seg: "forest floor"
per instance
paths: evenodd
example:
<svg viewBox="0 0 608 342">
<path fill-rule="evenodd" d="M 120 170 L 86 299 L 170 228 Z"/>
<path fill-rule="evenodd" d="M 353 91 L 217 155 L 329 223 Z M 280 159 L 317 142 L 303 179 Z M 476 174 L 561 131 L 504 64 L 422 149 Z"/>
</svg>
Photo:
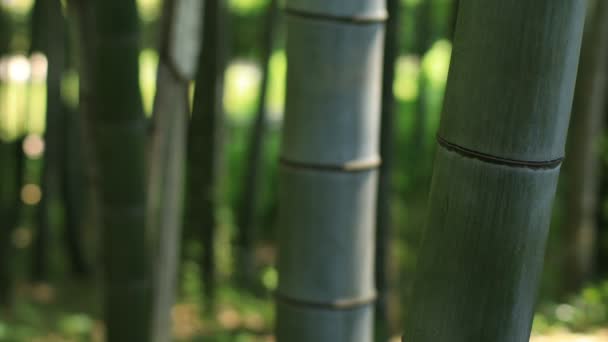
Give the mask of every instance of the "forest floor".
<svg viewBox="0 0 608 342">
<path fill-rule="evenodd" d="M 598 331 L 592 334 L 575 334 L 567 332 L 558 332 L 547 335 L 536 335 L 531 338 L 530 342 L 604 342 L 608 341 L 608 330 L 601 330 L 603 331 Z M 390 342 L 401 342 L 401 337 L 396 337 Z"/>
<path fill-rule="evenodd" d="M 591 334 L 576 334 L 565 332 L 557 332 L 553 334 L 540 336 L 533 336 L 530 342 L 604 342 L 608 341 L 608 330 L 601 330 Z"/>
</svg>

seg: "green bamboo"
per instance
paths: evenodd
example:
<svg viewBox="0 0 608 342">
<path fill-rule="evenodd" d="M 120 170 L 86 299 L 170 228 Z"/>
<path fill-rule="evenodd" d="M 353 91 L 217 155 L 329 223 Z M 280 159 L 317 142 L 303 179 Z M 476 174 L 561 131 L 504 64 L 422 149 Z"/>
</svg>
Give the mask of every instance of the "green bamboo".
<svg viewBox="0 0 608 342">
<path fill-rule="evenodd" d="M 77 111 L 64 105 L 62 116 L 63 125 L 62 129 L 61 154 L 61 173 L 59 181 L 61 187 L 60 191 L 62 195 L 64 210 L 64 238 L 66 251 L 70 262 L 71 270 L 74 276 L 81 278 L 86 277 L 89 273 L 88 262 L 84 252 L 83 239 L 83 230 L 84 224 L 83 220 L 84 170 L 82 163 L 84 155 L 81 143 L 82 139 L 80 119 L 82 119 Z"/>
<path fill-rule="evenodd" d="M 202 43 L 197 73 L 192 116 L 188 130 L 187 203 L 186 229 L 190 232 L 197 232 L 203 247 L 203 254 L 200 262 L 206 299 L 211 303 L 214 295 L 215 283 L 215 257 L 214 243 L 217 224 L 215 213 L 218 199 L 219 159 L 221 144 L 221 132 L 223 113 L 223 78 L 224 68 L 220 41 L 224 34 L 222 18 L 224 4 L 222 0 L 210 0 L 205 2 L 203 13 L 203 32 Z"/>
<path fill-rule="evenodd" d="M 20 169 L 16 152 L 20 147 L 19 141 L 11 143 L 4 141 L 0 138 L 0 252 L 0 309 L 10 304 L 12 297 L 12 277 L 13 279 L 11 257 L 12 253 L 11 236 L 18 217 L 17 214 L 20 201 L 19 192 L 21 183 L 19 175 Z M 10 35 L 12 26 L 8 15 L 1 6 L 0 9 L 0 57 L 6 56 L 10 51 Z M 0 106 L 4 107 L 5 96 L 0 99 Z M 0 83 L 0 87 L 5 85 Z M 5 117 L 0 114 L 0 118 Z"/>
<path fill-rule="evenodd" d="M 566 180 L 566 219 L 564 227 L 564 249 L 562 292 L 566 294 L 579 291 L 587 282 L 591 281 L 594 274 L 597 230 L 596 223 L 598 206 L 600 154 L 600 140 L 604 123 L 604 113 L 606 109 L 606 85 L 608 69 L 608 2 L 598 0 L 590 10 L 590 17 L 586 24 L 582 47 L 567 147 L 566 152 L 568 159 L 564 165 Z"/>
<path fill-rule="evenodd" d="M 19 141 L 6 142 L 0 139 L 0 175 L 0 310 L 12 304 L 13 279 L 14 275 L 13 268 L 13 262 L 14 249 L 11 242 L 12 233 L 17 224 L 19 219 L 20 193 L 20 186 L 15 180 L 20 169 L 18 163 L 18 157 L 15 151 L 20 148 Z"/>
<path fill-rule="evenodd" d="M 94 79 L 96 83 L 95 106 L 92 110 L 95 145 L 98 160 L 103 234 L 104 290 L 104 317 L 108 341 L 148 341 L 150 332 L 149 325 L 149 295 L 150 291 L 149 268 L 145 240 L 145 179 L 144 175 L 146 124 L 141 103 L 138 79 L 138 59 L 139 49 L 138 16 L 135 0 L 95 0 L 93 4 L 94 24 L 93 37 L 95 56 L 93 61 Z"/>
<path fill-rule="evenodd" d="M 152 340 L 162 342 L 171 340 L 171 309 L 175 300 L 180 247 L 186 150 L 186 132 L 189 110 L 188 94 L 190 82 L 195 75 L 201 31 L 200 19 L 202 15 L 202 2 L 195 0 L 167 0 L 164 4 L 161 34 L 160 55 L 157 80 L 157 89 L 153 112 L 153 126 L 150 144 L 148 187 L 148 229 L 154 244 L 155 270 L 153 302 Z"/>
<path fill-rule="evenodd" d="M 87 229 L 88 240 L 94 242 L 87 245 L 87 259 L 98 259 L 100 249 L 97 245 L 101 223 L 101 216 L 99 192 L 98 162 L 95 153 L 93 134 L 94 128 L 92 111 L 95 107 L 97 82 L 95 82 L 93 69 L 94 65 L 96 44 L 93 32 L 95 28 L 95 20 L 93 4 L 92 0 L 68 0 L 68 20 L 71 45 L 74 47 L 79 78 L 79 96 L 78 107 L 79 115 L 75 118 L 80 132 L 78 142 L 84 163 L 84 194 L 85 198 L 82 216 L 82 221 Z"/>
<path fill-rule="evenodd" d="M 541 271 L 552 205 L 564 149 L 577 69 L 585 11 L 584 1 L 574 0 L 505 1 L 499 0 L 461 0 L 445 100 L 438 137 L 439 143 L 436 156 L 430 196 L 428 219 L 418 259 L 417 273 L 406 314 L 404 342 L 524 342 L 529 340 L 538 281 Z"/>
<path fill-rule="evenodd" d="M 415 33 L 416 49 L 415 53 L 420 56 L 424 56 L 432 44 L 432 10 L 434 5 L 432 0 L 420 0 L 415 9 Z"/>
<path fill-rule="evenodd" d="M 32 260 L 32 278 L 38 281 L 45 280 L 48 276 L 48 245 L 50 236 L 49 207 L 49 199 L 56 194 L 59 176 L 61 172 L 61 132 L 63 124 L 63 107 L 61 95 L 61 82 L 65 59 L 65 40 L 64 21 L 60 2 L 56 0 L 36 0 L 32 16 L 32 43 L 31 50 L 44 53 L 47 58 L 46 101 L 45 134 L 44 132 L 45 150 L 40 185 L 42 192 L 42 197 L 38 208 L 37 229 L 33 247 L 34 253 Z"/>
<path fill-rule="evenodd" d="M 279 200 L 279 285 L 277 291 L 277 320 L 276 335 L 279 342 L 319 341 L 346 342 L 368 342 L 373 340 L 374 282 L 374 227 L 379 155 L 380 108 L 384 22 L 386 14 L 384 1 L 362 0 L 346 2 L 335 0 L 291 0 L 286 2 L 287 24 L 287 53 L 288 61 L 286 112 L 282 137 Z"/>
<path fill-rule="evenodd" d="M 255 235 L 255 217 L 258 200 L 258 186 L 260 181 L 259 176 L 262 167 L 263 147 L 266 122 L 266 103 L 269 73 L 269 62 L 273 50 L 274 40 L 277 23 L 277 5 L 276 0 L 271 0 L 268 6 L 262 43 L 260 60 L 262 67 L 262 78 L 260 84 L 260 92 L 258 98 L 257 110 L 253 125 L 250 133 L 247 160 L 243 175 L 243 189 L 239 204 L 237 221 L 238 227 L 237 241 L 240 279 L 242 285 L 251 289 L 254 281 L 255 273 L 254 253 Z"/>
<path fill-rule="evenodd" d="M 395 63 L 399 53 L 398 35 L 400 6 L 399 0 L 387 0 L 387 10 L 389 15 L 386 25 L 383 68 L 380 147 L 380 154 L 382 161 L 379 174 L 376 221 L 375 279 L 378 296 L 375 313 L 375 342 L 385 342 L 389 340 L 390 334 L 389 310 L 390 274 L 389 270 L 390 248 L 393 231 L 391 208 L 392 186 L 392 175 L 395 133 L 394 132 L 396 103 L 393 88 L 395 73 Z"/>
<path fill-rule="evenodd" d="M 457 21 L 459 4 L 460 0 L 451 0 L 450 12 L 449 16 L 448 37 L 451 41 L 453 40 L 456 23 Z"/>
</svg>

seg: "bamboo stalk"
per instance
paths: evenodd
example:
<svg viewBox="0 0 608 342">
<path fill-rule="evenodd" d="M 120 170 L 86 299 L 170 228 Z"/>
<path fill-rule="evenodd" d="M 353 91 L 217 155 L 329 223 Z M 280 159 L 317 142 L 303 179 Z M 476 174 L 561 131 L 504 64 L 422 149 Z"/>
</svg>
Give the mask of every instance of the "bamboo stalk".
<svg viewBox="0 0 608 342">
<path fill-rule="evenodd" d="M 92 108 L 95 144 L 99 170 L 99 184 L 103 230 L 104 289 L 104 318 L 107 330 L 106 339 L 110 341 L 148 341 L 150 337 L 149 318 L 150 275 L 145 240 L 145 218 L 146 214 L 145 179 L 144 174 L 146 125 L 141 102 L 138 75 L 139 40 L 137 7 L 134 0 L 95 0 L 93 4 L 95 57 L 93 62 L 94 78 L 96 86 L 95 102 L 97 106 Z"/>
<path fill-rule="evenodd" d="M 84 212 L 82 221 L 87 229 L 88 241 L 94 241 L 87 244 L 87 257 L 96 264 L 99 260 L 100 249 L 97 245 L 100 235 L 101 217 L 98 162 L 95 153 L 94 140 L 93 136 L 95 127 L 93 111 L 96 106 L 97 83 L 94 79 L 94 66 L 96 45 L 94 32 L 95 26 L 95 18 L 92 0 L 68 0 L 68 23 L 70 27 L 70 38 L 75 50 L 79 79 L 79 93 L 78 108 L 80 116 L 76 119 L 80 133 L 80 138 L 78 142 L 81 146 L 82 158 L 84 162 L 86 206 Z"/>
<path fill-rule="evenodd" d="M 266 127 L 266 104 L 269 75 L 269 63 L 273 50 L 277 21 L 277 0 L 271 0 L 267 10 L 265 29 L 262 44 L 262 54 L 260 58 L 262 69 L 262 76 L 258 100 L 256 116 L 250 133 L 248 153 L 243 182 L 243 192 L 240 200 L 237 220 L 238 226 L 238 237 L 237 235 L 239 269 L 241 284 L 252 290 L 255 274 L 254 252 L 255 246 L 255 217 L 258 200 L 259 173 L 261 173 L 265 131 Z"/>
<path fill-rule="evenodd" d="M 200 19 L 202 14 L 202 2 L 194 0 L 167 0 L 164 5 L 157 87 L 153 113 L 153 127 L 150 145 L 152 153 L 149 160 L 148 206 L 148 232 L 153 238 L 156 270 L 154 287 L 152 334 L 154 342 L 171 341 L 171 309 L 175 301 L 180 251 L 186 147 L 187 122 L 189 114 L 188 92 L 190 83 L 195 74 L 201 31 Z"/>
<path fill-rule="evenodd" d="M 383 64 L 382 100 L 380 145 L 380 155 L 382 159 L 382 164 L 379 172 L 376 223 L 375 279 L 378 295 L 375 312 L 375 340 L 379 342 L 387 342 L 390 336 L 390 324 L 389 320 L 388 299 L 390 288 L 390 276 L 389 271 L 391 239 L 393 234 L 392 229 L 391 199 L 392 195 L 392 174 L 394 149 L 395 100 L 393 86 L 395 75 L 395 63 L 399 53 L 399 41 L 398 37 L 400 6 L 399 0 L 387 0 L 387 8 L 389 17 L 386 23 L 386 29 Z"/>
<path fill-rule="evenodd" d="M 34 251 L 32 259 L 32 278 L 36 281 L 47 281 L 48 275 L 49 242 L 51 233 L 51 225 L 49 215 L 49 200 L 57 193 L 59 177 L 62 171 L 61 158 L 61 131 L 64 124 L 63 115 L 63 105 L 61 95 L 61 82 L 65 60 L 65 33 L 63 29 L 65 24 L 61 10 L 61 4 L 53 0 L 37 0 L 34 6 L 32 28 L 32 51 L 43 52 L 47 56 L 46 103 L 45 132 L 44 131 L 45 150 L 40 181 L 40 186 L 42 193 L 42 197 L 38 207 L 37 218 L 37 229 L 33 247 Z"/>
<path fill-rule="evenodd" d="M 579 55 L 585 11 L 584 1 L 574 0 L 557 1 L 549 0 L 533 1 L 461 0 L 445 100 L 438 137 L 439 141 L 430 196 L 428 220 L 420 251 L 416 277 L 405 322 L 404 342 L 444 341 L 521 342 L 529 340 L 538 281 L 541 271 L 552 206 L 564 148 Z"/>
<path fill-rule="evenodd" d="M 569 157 L 564 166 L 566 179 L 566 221 L 563 228 L 565 235 L 564 243 L 565 247 L 562 274 L 564 275 L 561 289 L 565 295 L 581 290 L 584 285 L 592 279 L 595 267 L 596 238 L 599 183 L 600 151 L 600 140 L 604 123 L 605 100 L 608 65 L 606 61 L 608 54 L 608 3 L 604 1 L 597 1 L 590 14 L 583 41 L 570 127 L 566 152 Z"/>
<path fill-rule="evenodd" d="M 198 61 L 198 70 L 196 76 L 196 84 L 192 116 L 188 130 L 187 208 L 186 227 L 191 232 L 196 232 L 203 246 L 203 254 L 200 262 L 206 300 L 210 302 L 211 307 L 215 289 L 215 257 L 214 242 L 217 223 L 215 214 L 218 197 L 217 193 L 219 176 L 218 172 L 221 143 L 221 131 L 223 115 L 223 78 L 224 68 L 220 40 L 224 33 L 223 26 L 223 0 L 208 0 L 204 6 L 203 32 L 201 52 Z"/>
<path fill-rule="evenodd" d="M 276 332 L 278 341 L 294 341 L 368 342 L 373 340 L 374 264 L 374 235 L 375 201 L 377 188 L 383 34 L 385 16 L 384 1 L 307 1 L 293 0 L 286 3 L 288 39 L 287 45 L 288 68 L 286 114 L 282 138 L 279 201 L 279 265 L 280 280 L 277 292 L 278 315 Z"/>
</svg>

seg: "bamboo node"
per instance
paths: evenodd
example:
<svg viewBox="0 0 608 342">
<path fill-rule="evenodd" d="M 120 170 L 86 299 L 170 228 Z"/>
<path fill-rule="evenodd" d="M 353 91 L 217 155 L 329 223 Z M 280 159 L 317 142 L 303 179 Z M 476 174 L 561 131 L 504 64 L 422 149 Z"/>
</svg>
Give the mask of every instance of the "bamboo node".
<svg viewBox="0 0 608 342">
<path fill-rule="evenodd" d="M 560 166 L 564 158 L 562 157 L 555 159 L 543 161 L 536 161 L 520 160 L 501 157 L 469 149 L 450 142 L 438 135 L 436 137 L 438 145 L 448 150 L 459 154 L 465 157 L 477 159 L 484 162 L 512 167 L 536 169 L 554 169 Z"/>
<path fill-rule="evenodd" d="M 377 296 L 376 292 L 367 297 L 344 299 L 338 299 L 334 301 L 322 302 L 294 298 L 275 292 L 274 296 L 277 302 L 295 306 L 321 310 L 352 310 L 364 306 L 372 305 L 376 302 Z"/>
</svg>

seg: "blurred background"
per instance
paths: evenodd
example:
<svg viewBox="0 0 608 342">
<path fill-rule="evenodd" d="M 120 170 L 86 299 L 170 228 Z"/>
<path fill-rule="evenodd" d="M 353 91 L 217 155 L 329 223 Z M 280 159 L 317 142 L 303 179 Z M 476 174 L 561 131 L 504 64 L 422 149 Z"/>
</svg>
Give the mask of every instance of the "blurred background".
<svg viewBox="0 0 608 342">
<path fill-rule="evenodd" d="M 0 312 L 0 341 L 101 341 L 103 334 L 99 282 L 99 234 L 91 214 L 84 167 L 86 155 L 79 141 L 82 131 L 78 121 L 79 75 L 75 53 L 67 33 L 63 42 L 41 42 L 43 19 L 33 11 L 35 0 L 0 0 L 0 231 L 0 250 L 2 301 Z M 223 91 L 222 153 L 215 216 L 217 220 L 212 279 L 203 277 L 208 266 L 199 261 L 206 248 L 199 238 L 185 227 L 180 264 L 178 302 L 172 310 L 173 331 L 176 341 L 272 341 L 274 311 L 272 294 L 279 278 L 275 267 L 276 175 L 279 143 L 284 104 L 286 64 L 283 19 L 280 14 L 274 27 L 271 53 L 263 51 L 270 0 L 227 0 L 227 12 L 223 20 L 226 30 L 220 41 L 226 52 Z M 456 0 L 401 0 L 394 88 L 396 103 L 392 206 L 393 233 L 390 248 L 388 299 L 390 328 L 397 336 L 416 262 L 417 246 L 424 223 L 435 141 L 450 58 Z M 586 173 L 587 162 L 567 162 L 561 175 L 534 329 L 534 341 L 608 341 L 608 173 L 608 144 L 603 126 L 571 137 L 568 150 L 576 151 L 577 142 L 598 144 L 597 163 L 591 165 L 597 172 Z M 243 284 L 237 270 L 238 209 L 243 195 L 250 133 L 254 123 L 267 66 L 264 133 L 254 214 L 247 224 L 254 232 L 251 280 Z M 141 24 L 140 85 L 144 108 L 148 116 L 152 113 L 157 73 L 161 0 L 137 0 Z M 43 160 L 50 155 L 45 139 L 45 114 L 50 104 L 61 107 L 60 143 L 55 145 L 57 175 L 43 187 Z M 65 57 L 61 66 L 60 103 L 47 102 L 48 46 L 64 49 Z M 580 186 L 575 175 L 593 175 L 596 187 Z M 608 116 L 604 105 L 594 115 Z M 593 203 L 582 210 L 576 203 Z"/>
</svg>

